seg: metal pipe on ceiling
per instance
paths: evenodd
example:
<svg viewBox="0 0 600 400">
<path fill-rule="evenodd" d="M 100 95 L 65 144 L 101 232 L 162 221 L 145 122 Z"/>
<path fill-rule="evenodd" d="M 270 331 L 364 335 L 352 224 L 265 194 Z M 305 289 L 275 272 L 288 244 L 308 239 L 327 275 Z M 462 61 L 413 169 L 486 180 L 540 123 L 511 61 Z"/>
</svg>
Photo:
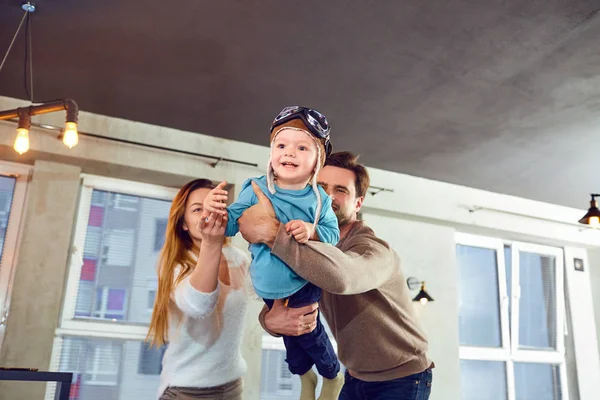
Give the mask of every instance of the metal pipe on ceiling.
<svg viewBox="0 0 600 400">
<path fill-rule="evenodd" d="M 247 166 L 258 167 L 258 164 L 249 162 L 206 154 L 176 149 L 139 142 L 124 139 L 105 136 L 92 133 L 78 131 L 80 136 L 85 136 L 115 142 L 134 145 L 147 148 L 166 151 L 174 153 L 200 157 L 215 160 L 215 162 L 210 165 L 216 167 L 221 162 L 229 162 Z M 14 119 L 19 115 L 8 112 L 0 112 L 0 120 L 7 120 L 18 123 L 18 120 Z M 42 124 L 32 122 L 31 125 L 43 129 L 61 132 L 61 128 L 52 125 Z M 10 116 L 7 118 L 2 118 L 3 113 Z M 11 112 L 16 110 L 8 110 Z"/>
</svg>

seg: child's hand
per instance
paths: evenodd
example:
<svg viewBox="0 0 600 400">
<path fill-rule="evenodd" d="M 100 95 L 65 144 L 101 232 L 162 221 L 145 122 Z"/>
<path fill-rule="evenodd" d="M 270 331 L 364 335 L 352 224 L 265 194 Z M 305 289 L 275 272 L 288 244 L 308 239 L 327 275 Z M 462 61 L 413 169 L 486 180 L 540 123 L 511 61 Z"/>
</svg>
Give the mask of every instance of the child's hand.
<svg viewBox="0 0 600 400">
<path fill-rule="evenodd" d="M 314 225 L 301 220 L 293 220 L 288 222 L 285 226 L 287 232 L 292 234 L 298 243 L 306 243 L 312 237 L 314 232 Z"/>
<path fill-rule="evenodd" d="M 224 180 L 208 193 L 204 201 L 204 213 L 208 215 L 211 213 L 214 213 L 222 215 L 227 215 L 226 206 L 227 206 L 226 201 L 228 200 L 227 191 L 223 189 L 227 184 Z"/>
</svg>

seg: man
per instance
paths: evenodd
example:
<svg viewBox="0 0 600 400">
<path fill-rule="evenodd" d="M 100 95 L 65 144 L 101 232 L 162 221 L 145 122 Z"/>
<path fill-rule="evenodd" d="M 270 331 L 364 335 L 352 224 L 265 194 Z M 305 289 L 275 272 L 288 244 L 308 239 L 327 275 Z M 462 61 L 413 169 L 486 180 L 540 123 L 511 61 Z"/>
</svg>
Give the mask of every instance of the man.
<svg viewBox="0 0 600 400">
<path fill-rule="evenodd" d="M 285 231 L 285 227 L 276 220 L 268 199 L 256 188 L 259 204 L 249 209 L 239 220 L 240 232 L 251 243 L 266 243 L 275 255 L 280 258 L 299 275 L 323 289 L 320 307 L 337 342 L 339 359 L 347 369 L 343 388 L 339 400 L 375 400 L 388 398 L 428 400 L 431 389 L 433 363 L 426 356 L 427 341 L 417 321 L 398 257 L 386 242 L 376 237 L 372 230 L 356 219 L 369 185 L 369 176 L 364 166 L 357 163 L 357 157 L 348 152 L 332 154 L 319 174 L 318 182 L 332 198 L 332 206 L 338 219 L 341 239 L 336 247 L 315 241 L 300 245 Z M 312 331 L 315 325 L 316 313 L 306 314 L 316 309 L 317 305 L 296 309 L 285 307 L 282 301 L 277 301 L 270 310 L 264 308 L 260 317 L 262 326 L 272 334 L 297 335 Z"/>
</svg>

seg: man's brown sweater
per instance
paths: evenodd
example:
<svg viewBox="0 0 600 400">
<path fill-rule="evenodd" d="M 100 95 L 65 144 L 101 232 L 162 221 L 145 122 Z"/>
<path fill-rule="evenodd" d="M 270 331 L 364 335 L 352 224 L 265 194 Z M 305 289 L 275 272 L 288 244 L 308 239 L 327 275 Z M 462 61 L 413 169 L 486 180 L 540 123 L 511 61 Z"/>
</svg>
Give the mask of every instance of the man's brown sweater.
<svg viewBox="0 0 600 400">
<path fill-rule="evenodd" d="M 366 381 L 384 381 L 408 376 L 424 371 L 432 365 L 426 354 L 427 340 L 416 318 L 397 254 L 392 250 L 386 242 L 376 237 L 372 230 L 358 220 L 336 247 L 318 242 L 311 241 L 306 244 L 298 244 L 291 235 L 286 233 L 282 223 L 271 252 L 281 259 L 299 275 L 323 289 L 320 308 L 327 321 L 338 344 L 338 357 L 353 377 Z M 260 319 L 263 326 L 265 309 L 261 314 Z"/>
</svg>

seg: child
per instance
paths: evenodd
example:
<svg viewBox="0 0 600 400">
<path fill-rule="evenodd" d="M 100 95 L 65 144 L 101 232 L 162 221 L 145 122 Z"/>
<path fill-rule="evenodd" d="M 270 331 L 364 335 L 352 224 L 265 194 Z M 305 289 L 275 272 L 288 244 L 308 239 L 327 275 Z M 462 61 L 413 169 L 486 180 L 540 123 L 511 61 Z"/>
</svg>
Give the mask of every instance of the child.
<svg viewBox="0 0 600 400">
<path fill-rule="evenodd" d="M 238 231 L 237 220 L 246 209 L 258 202 L 250 182 L 254 181 L 271 201 L 278 219 L 299 243 L 305 243 L 309 240 L 318 240 L 335 245 L 340 240 L 338 222 L 333 210 L 331 199 L 317 183 L 317 176 L 331 150 L 329 135 L 330 128 L 325 116 L 315 110 L 303 107 L 285 107 L 272 122 L 270 141 L 271 152 L 266 176 L 247 180 L 242 187 L 238 200 L 224 210 L 228 192 L 223 190 L 224 182 L 211 191 L 204 201 L 205 212 L 228 213 L 226 236 L 234 236 Z M 324 381 L 319 399 L 337 399 L 343 383 L 339 362 L 321 322 L 317 317 L 317 326 L 312 332 L 296 337 L 283 337 L 286 348 L 286 361 L 291 372 L 300 376 L 302 384 L 301 400 L 314 399 L 317 378 L 311 368 L 315 364 Z M 321 295 L 321 289 L 300 277 L 276 256 L 271 255 L 269 247 L 263 244 L 251 244 L 252 262 L 250 268 L 250 274 L 256 293 L 263 298 L 268 307 L 272 307 L 274 299 L 286 299 L 288 306 L 296 308 L 317 302 Z"/>
</svg>

